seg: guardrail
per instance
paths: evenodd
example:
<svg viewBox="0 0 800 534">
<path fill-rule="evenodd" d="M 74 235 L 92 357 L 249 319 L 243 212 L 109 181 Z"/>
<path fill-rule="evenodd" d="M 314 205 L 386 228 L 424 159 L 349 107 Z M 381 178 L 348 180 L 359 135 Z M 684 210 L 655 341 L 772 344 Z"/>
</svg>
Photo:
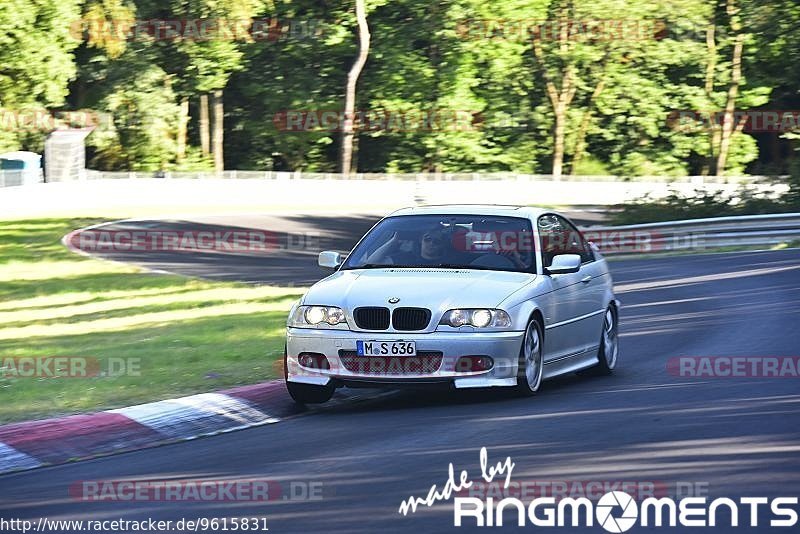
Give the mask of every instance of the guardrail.
<svg viewBox="0 0 800 534">
<path fill-rule="evenodd" d="M 522 182 L 553 181 L 553 176 L 548 174 L 533 174 L 510 172 L 438 173 L 354 173 L 350 174 L 290 171 L 256 171 L 230 170 L 217 173 L 210 171 L 118 172 L 87 170 L 82 176 L 81 180 L 158 179 L 215 179 L 234 180 L 238 179 L 259 180 L 351 180 L 423 181 L 505 181 L 509 180 Z M 569 182 L 627 182 L 676 183 L 700 185 L 707 184 L 737 184 L 774 182 L 776 177 L 760 176 L 666 176 L 653 175 L 631 176 L 597 175 L 562 175 L 558 181 Z"/>
<path fill-rule="evenodd" d="M 0 189 L 0 212 L 8 217 L 51 216 L 55 213 L 88 216 L 138 215 L 145 212 L 165 214 L 276 210 L 299 212 L 319 211 L 361 213 L 386 213 L 395 209 L 416 204 L 458 204 L 481 203 L 562 206 L 608 206 L 627 203 L 646 195 L 658 199 L 675 192 L 689 197 L 699 191 L 732 195 L 740 188 L 739 184 L 705 184 L 631 181 L 575 181 L 529 180 L 518 177 L 503 179 L 460 180 L 334 179 L 297 178 L 285 179 L 160 179 L 156 178 L 104 179 L 38 184 Z M 777 183 L 759 183 L 749 186 L 753 193 L 776 197 L 788 189 L 788 185 Z"/>
<path fill-rule="evenodd" d="M 725 247 L 754 246 L 771 246 L 800 242 L 800 213 L 777 214 L 721 217 L 618 226 L 590 226 L 581 228 L 586 238 L 596 244 L 603 254 L 611 256 L 621 254 L 645 254 L 665 252 L 713 249 Z"/>
</svg>

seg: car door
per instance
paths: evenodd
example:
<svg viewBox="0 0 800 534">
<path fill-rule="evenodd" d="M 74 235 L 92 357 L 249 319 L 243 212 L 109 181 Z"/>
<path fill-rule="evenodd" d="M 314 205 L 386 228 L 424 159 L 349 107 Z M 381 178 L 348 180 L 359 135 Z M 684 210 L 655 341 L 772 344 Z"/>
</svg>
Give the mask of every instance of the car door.
<svg viewBox="0 0 800 534">
<path fill-rule="evenodd" d="M 545 316 L 545 361 L 558 360 L 580 351 L 584 341 L 578 334 L 579 330 L 578 319 L 583 309 L 581 300 L 583 295 L 581 279 L 582 273 L 573 273 L 548 275 L 551 290 L 546 301 L 548 305 L 542 310 Z M 554 214 L 542 214 L 537 221 L 537 228 L 539 236 L 539 245 L 543 269 L 549 268 L 555 255 L 570 253 L 566 241 L 569 235 L 569 227 L 564 219 Z"/>
<path fill-rule="evenodd" d="M 574 328 L 570 328 L 571 333 L 579 343 L 575 346 L 575 350 L 590 350 L 598 346 L 602 324 L 602 316 L 606 305 L 603 301 L 605 293 L 605 269 L 601 262 L 596 261 L 593 249 L 573 223 L 563 216 L 556 215 L 562 226 L 568 232 L 564 240 L 567 253 L 580 255 L 582 263 L 580 270 L 577 274 L 578 281 L 575 292 L 575 308 L 576 318 Z"/>
</svg>

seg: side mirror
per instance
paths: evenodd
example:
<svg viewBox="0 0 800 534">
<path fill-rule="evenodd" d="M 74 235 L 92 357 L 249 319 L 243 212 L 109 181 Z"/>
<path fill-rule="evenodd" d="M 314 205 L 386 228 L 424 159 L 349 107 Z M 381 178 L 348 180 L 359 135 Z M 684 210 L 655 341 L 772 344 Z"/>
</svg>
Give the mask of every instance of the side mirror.
<svg viewBox="0 0 800 534">
<path fill-rule="evenodd" d="M 580 255 L 574 254 L 562 254 L 554 257 L 550 266 L 545 269 L 548 274 L 565 274 L 578 272 L 581 265 L 581 259 Z"/>
<path fill-rule="evenodd" d="M 328 269 L 335 270 L 340 266 L 342 262 L 341 255 L 339 252 L 331 251 L 324 251 L 319 254 L 318 259 L 318 265 L 323 268 Z"/>
</svg>

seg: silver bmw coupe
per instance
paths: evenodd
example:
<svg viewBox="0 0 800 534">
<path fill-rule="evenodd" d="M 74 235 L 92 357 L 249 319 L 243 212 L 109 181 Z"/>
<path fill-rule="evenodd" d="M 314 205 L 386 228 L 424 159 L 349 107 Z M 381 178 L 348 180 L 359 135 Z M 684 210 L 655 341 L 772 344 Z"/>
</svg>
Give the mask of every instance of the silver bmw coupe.
<svg viewBox="0 0 800 534">
<path fill-rule="evenodd" d="M 524 395 L 535 394 L 544 379 L 589 368 L 608 374 L 616 367 L 618 355 L 618 308 L 606 260 L 567 217 L 551 211 L 527 207 L 503 206 L 451 205 L 403 208 L 380 220 L 345 258 L 337 251 L 320 252 L 319 265 L 334 272 L 312 286 L 291 310 L 288 318 L 284 370 L 287 389 L 297 403 L 319 403 L 328 401 L 337 387 L 391 387 L 443 384 L 457 388 L 512 387 Z"/>
</svg>

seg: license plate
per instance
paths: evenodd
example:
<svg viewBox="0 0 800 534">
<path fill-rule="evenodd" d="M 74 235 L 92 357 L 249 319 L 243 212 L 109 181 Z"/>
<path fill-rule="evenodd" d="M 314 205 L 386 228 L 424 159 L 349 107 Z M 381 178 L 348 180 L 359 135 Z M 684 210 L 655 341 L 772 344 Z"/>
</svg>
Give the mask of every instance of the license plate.
<svg viewBox="0 0 800 534">
<path fill-rule="evenodd" d="M 416 347 L 414 341 L 365 341 L 359 340 L 356 342 L 357 354 L 360 356 L 416 356 Z"/>
</svg>

